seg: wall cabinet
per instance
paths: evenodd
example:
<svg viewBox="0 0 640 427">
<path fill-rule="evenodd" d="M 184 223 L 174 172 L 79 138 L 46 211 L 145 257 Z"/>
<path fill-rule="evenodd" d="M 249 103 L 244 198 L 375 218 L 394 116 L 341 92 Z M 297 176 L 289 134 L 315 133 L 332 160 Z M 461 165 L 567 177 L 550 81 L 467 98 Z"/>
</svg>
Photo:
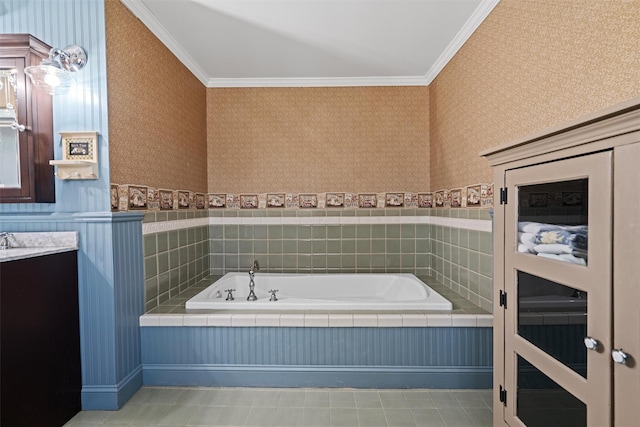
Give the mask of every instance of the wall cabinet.
<svg viewBox="0 0 640 427">
<path fill-rule="evenodd" d="M 636 365 L 640 354 L 640 279 L 637 261 L 640 255 L 640 198 L 637 194 L 640 174 L 640 99 L 635 99 L 529 138 L 483 152 L 494 169 L 496 196 L 494 225 L 494 426 L 564 426 L 617 427 L 636 426 L 640 417 L 640 368 Z"/>
<path fill-rule="evenodd" d="M 53 139 L 52 102 L 50 95 L 41 91 L 34 90 L 24 72 L 25 66 L 38 65 L 43 58 L 47 58 L 51 47 L 28 34 L 0 34 L 0 110 L 0 136 L 3 141 L 0 151 L 0 202 L 11 203 L 55 202 L 54 169 L 48 162 L 54 158 Z M 16 125 L 24 125 L 24 130 L 15 129 Z"/>
<path fill-rule="evenodd" d="M 77 250 L 67 252 L 0 263 L 0 426 L 60 427 L 81 410 L 81 375 L 77 268 Z"/>
</svg>

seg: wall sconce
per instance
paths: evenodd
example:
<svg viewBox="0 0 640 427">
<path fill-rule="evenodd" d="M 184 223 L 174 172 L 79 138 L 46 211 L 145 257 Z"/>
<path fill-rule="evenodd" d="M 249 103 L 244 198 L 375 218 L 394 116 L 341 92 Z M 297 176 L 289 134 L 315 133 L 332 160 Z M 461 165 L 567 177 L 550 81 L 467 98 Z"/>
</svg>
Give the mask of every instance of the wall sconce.
<svg viewBox="0 0 640 427">
<path fill-rule="evenodd" d="M 43 59 L 38 66 L 27 66 L 24 71 L 29 77 L 34 86 L 52 95 L 66 92 L 75 80 L 72 73 L 80 70 L 87 64 L 87 55 L 83 48 L 77 45 L 70 45 L 63 49 L 53 48 L 50 50 L 48 59 Z"/>
</svg>

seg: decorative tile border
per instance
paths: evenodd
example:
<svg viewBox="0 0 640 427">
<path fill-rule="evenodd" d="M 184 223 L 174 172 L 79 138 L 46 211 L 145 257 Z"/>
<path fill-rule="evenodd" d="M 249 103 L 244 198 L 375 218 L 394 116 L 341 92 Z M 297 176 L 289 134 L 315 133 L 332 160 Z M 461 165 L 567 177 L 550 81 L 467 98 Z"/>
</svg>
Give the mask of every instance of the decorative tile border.
<svg viewBox="0 0 640 427">
<path fill-rule="evenodd" d="M 359 193 L 337 192 L 296 194 L 283 192 L 230 194 L 224 193 L 196 193 L 184 190 L 160 189 L 138 185 L 126 185 L 111 184 L 111 211 L 122 211 L 137 210 L 154 211 L 192 209 L 222 209 L 226 210 L 279 209 L 322 209 L 326 208 L 337 209 L 438 208 L 470 208 L 474 207 L 485 208 L 493 206 L 493 184 L 477 184 L 454 189 L 445 189 L 432 192 L 405 192 Z"/>
<path fill-rule="evenodd" d="M 454 327 L 493 327 L 493 314 L 431 314 L 413 313 L 409 314 L 401 313 L 362 314 L 348 313 L 340 314 L 328 313 L 319 314 L 301 313 L 297 314 L 285 313 L 266 314 L 262 313 L 209 313 L 205 314 L 146 314 L 139 317 L 139 325 L 143 327 L 326 327 Z"/>
</svg>

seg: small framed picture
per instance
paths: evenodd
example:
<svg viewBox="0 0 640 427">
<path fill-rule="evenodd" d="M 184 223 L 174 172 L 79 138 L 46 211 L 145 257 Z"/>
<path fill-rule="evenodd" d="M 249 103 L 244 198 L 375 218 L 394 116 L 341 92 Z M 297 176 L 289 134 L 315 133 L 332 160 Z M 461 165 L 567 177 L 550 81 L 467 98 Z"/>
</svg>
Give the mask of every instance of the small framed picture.
<svg viewBox="0 0 640 427">
<path fill-rule="evenodd" d="M 549 194 L 547 193 L 530 193 L 529 196 L 529 207 L 538 207 L 536 208 L 548 207 L 549 201 Z"/>
</svg>

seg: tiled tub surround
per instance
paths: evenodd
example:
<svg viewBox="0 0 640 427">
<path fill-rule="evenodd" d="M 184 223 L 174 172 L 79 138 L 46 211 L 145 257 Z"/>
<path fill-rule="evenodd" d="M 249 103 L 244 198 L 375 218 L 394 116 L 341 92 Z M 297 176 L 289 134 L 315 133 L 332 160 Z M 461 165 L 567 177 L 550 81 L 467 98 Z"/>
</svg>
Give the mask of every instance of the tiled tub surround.
<svg viewBox="0 0 640 427">
<path fill-rule="evenodd" d="M 64 252 L 78 249 L 78 232 L 37 232 L 35 233 L 11 233 L 8 237 L 10 248 L 4 250 L 0 250 L 0 262 L 3 262 Z"/>
<path fill-rule="evenodd" d="M 209 222 L 206 211 L 186 211 L 184 212 L 150 212 L 145 214 L 143 228 L 145 267 L 145 312 L 150 310 L 182 292 L 199 282 L 202 278 L 208 276 L 210 271 L 209 242 Z"/>
<path fill-rule="evenodd" d="M 142 231 L 145 236 L 146 312 L 181 292 L 209 273 L 221 276 L 228 272 L 249 270 L 255 259 L 259 260 L 262 271 L 271 272 L 330 273 L 412 273 L 418 276 L 431 276 L 488 311 L 492 310 L 489 294 L 479 288 L 490 282 L 491 273 L 486 271 L 484 257 L 481 271 L 480 258 L 490 252 L 491 223 L 488 209 L 452 209 L 292 210 L 222 210 L 146 213 Z M 208 225 L 208 251 L 202 247 L 206 232 L 200 230 Z M 451 234 L 457 235 L 455 250 L 451 249 Z M 445 247 L 445 229 L 448 237 Z"/>
</svg>

